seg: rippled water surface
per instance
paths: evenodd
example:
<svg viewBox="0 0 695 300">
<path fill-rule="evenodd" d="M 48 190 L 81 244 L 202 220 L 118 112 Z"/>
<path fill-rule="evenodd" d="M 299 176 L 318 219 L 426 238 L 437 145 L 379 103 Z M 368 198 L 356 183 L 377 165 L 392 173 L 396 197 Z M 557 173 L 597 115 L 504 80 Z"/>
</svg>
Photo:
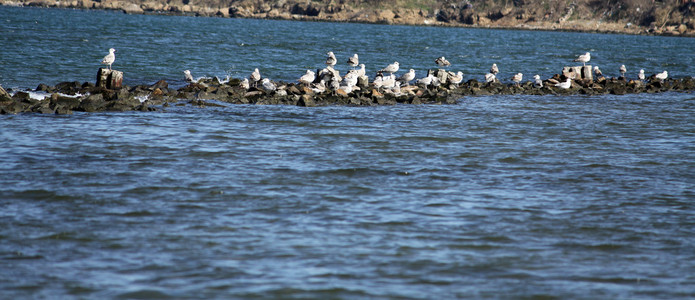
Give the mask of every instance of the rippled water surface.
<svg viewBox="0 0 695 300">
<path fill-rule="evenodd" d="M 481 298 L 686 299 L 695 297 L 695 97 L 686 92 L 616 96 L 500 96 L 463 98 L 455 105 L 307 108 L 280 106 L 168 107 L 152 113 L 77 113 L 65 116 L 29 114 L 0 115 L 0 298 L 175 298 L 198 299 L 221 298 Z M 693 39 L 568 33 L 510 31 L 128 15 L 109 12 L 0 7 L 0 85 L 18 88 L 70 80 L 91 81 L 108 46 L 119 49 L 114 67 L 125 71 L 131 85 L 164 78 L 176 84 L 183 68 L 207 76 L 244 76 L 256 66 L 272 78 L 292 81 L 306 69 L 320 67 L 326 51 L 333 50 L 342 59 L 357 51 L 364 62 L 382 67 L 395 59 L 424 73 L 436 56 L 445 55 L 469 78 L 480 78 L 493 61 L 507 68 L 502 72 L 551 75 L 581 52 L 590 51 L 607 74 L 624 62 L 631 71 L 643 67 L 650 74 L 665 68 L 675 77 L 693 75 Z"/>
</svg>

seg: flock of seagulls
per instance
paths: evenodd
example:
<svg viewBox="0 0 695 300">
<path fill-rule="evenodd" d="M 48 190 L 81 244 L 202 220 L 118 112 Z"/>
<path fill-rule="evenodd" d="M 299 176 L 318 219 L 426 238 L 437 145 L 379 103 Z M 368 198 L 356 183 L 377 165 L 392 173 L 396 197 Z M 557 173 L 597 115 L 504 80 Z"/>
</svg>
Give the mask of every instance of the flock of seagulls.
<svg viewBox="0 0 695 300">
<path fill-rule="evenodd" d="M 360 79 L 367 80 L 365 64 L 359 64 L 359 57 L 357 53 L 347 59 L 347 63 L 352 69 L 342 78 L 335 69 L 337 62 L 335 54 L 330 50 L 326 55 L 326 68 L 320 70 L 318 74 L 311 70 L 306 70 L 305 74 L 298 79 L 299 83 L 309 87 L 315 92 L 320 93 L 328 89 L 335 90 L 342 89 L 347 92 L 355 90 Z M 410 68 L 407 72 L 396 78 L 394 74 L 399 71 L 400 65 L 397 60 L 378 71 L 372 84 L 377 88 L 385 88 L 399 93 L 402 85 L 409 86 L 411 81 L 415 80 L 415 70 Z M 259 69 L 255 68 L 248 78 L 244 78 L 240 85 L 245 89 L 250 89 L 252 83 L 255 88 L 260 83 L 262 89 L 269 92 L 277 90 L 277 86 L 267 78 L 262 78 Z M 437 86 L 441 84 L 440 79 L 430 72 L 426 77 L 417 80 L 416 83 L 428 86 L 432 85 Z M 486 83 L 496 82 L 499 71 L 497 64 L 493 63 L 488 73 L 484 75 Z M 115 60 L 115 48 L 110 48 L 108 54 L 102 59 L 101 63 L 108 66 L 110 71 Z M 463 81 L 463 73 L 459 70 L 457 73 L 447 72 L 448 82 L 457 85 Z M 568 77 L 564 82 L 551 81 L 553 86 L 563 89 L 569 89 L 573 81 Z M 450 67 L 451 63 L 442 55 L 433 61 L 438 67 Z M 581 62 L 584 66 L 592 59 L 589 51 L 573 60 L 575 62 Z M 510 79 L 516 86 L 520 85 L 523 79 L 523 73 L 516 73 Z M 541 89 L 544 85 L 538 74 L 534 76 L 533 86 Z M 190 70 L 184 70 L 185 81 L 189 83 L 195 82 Z M 657 79 L 665 81 L 668 77 L 668 72 L 664 71 L 653 76 Z M 602 77 L 603 73 L 598 66 L 594 66 L 593 71 L 597 78 Z M 618 70 L 624 79 L 627 72 L 625 65 L 621 65 Z M 640 69 L 638 76 L 638 80 L 645 80 L 644 70 Z"/>
<path fill-rule="evenodd" d="M 320 71 L 319 75 L 308 69 L 305 74 L 298 79 L 299 83 L 310 87 L 316 92 L 322 92 L 329 88 L 333 90 L 342 89 L 348 92 L 354 90 L 359 78 L 365 75 L 365 64 L 359 64 L 358 54 L 348 57 L 347 64 L 352 68 L 342 79 L 334 67 L 337 62 L 334 52 L 328 52 L 326 59 L 326 68 Z M 375 88 L 385 88 L 398 91 L 401 86 L 409 86 L 416 76 L 413 68 L 396 78 L 393 74 L 400 70 L 400 65 L 397 60 L 378 71 L 373 83 Z M 416 80 L 417 84 L 428 86 L 432 85 L 437 86 L 441 84 L 439 78 L 429 72 L 426 77 Z M 488 72 L 484 77 L 487 83 L 496 82 L 500 71 L 497 64 L 493 63 Z M 458 73 L 448 72 L 448 82 L 457 85 L 463 81 L 463 74 L 460 70 Z M 548 80 L 552 86 L 568 90 L 572 85 L 572 80 L 568 78 L 562 82 Z M 443 56 L 434 59 L 435 64 L 440 67 L 450 67 L 451 63 Z M 580 62 L 585 66 L 591 59 L 591 54 L 587 52 L 572 61 Z M 545 84 L 537 73 L 533 78 L 533 87 L 542 88 Z M 523 80 L 523 73 L 516 73 L 510 79 L 517 87 Z M 260 81 L 260 75 L 257 68 L 249 78 L 254 83 Z M 658 79 L 665 80 L 669 74 L 665 71 L 654 76 Z M 602 71 L 596 65 L 592 70 L 597 77 L 603 76 Z M 622 79 L 627 72 L 625 65 L 621 65 L 619 69 Z M 638 80 L 645 80 L 644 70 L 642 68 L 638 75 Z M 354 69 L 359 65 L 361 69 Z M 271 90 L 266 88 L 264 83 L 264 89 Z"/>
</svg>

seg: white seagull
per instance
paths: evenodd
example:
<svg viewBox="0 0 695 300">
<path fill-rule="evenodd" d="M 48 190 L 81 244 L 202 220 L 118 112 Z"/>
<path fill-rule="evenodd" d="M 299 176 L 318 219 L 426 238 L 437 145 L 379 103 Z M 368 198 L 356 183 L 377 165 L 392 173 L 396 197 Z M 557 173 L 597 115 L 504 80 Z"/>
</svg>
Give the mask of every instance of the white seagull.
<svg viewBox="0 0 695 300">
<path fill-rule="evenodd" d="M 666 71 L 661 72 L 663 73 L 659 73 L 655 75 L 655 78 L 662 80 L 664 80 L 668 78 L 668 72 Z"/>
<path fill-rule="evenodd" d="M 451 65 L 449 61 L 443 56 L 438 58 L 435 61 L 436 64 L 441 67 L 447 67 Z"/>
<path fill-rule="evenodd" d="M 487 73 L 486 75 L 485 73 L 485 82 L 488 83 L 494 82 L 496 79 L 496 78 L 495 74 L 491 73 Z"/>
<path fill-rule="evenodd" d="M 594 66 L 593 71 L 595 75 L 597 78 L 603 76 L 602 72 L 599 68 L 598 66 Z"/>
<path fill-rule="evenodd" d="M 495 64 L 497 63 L 493 63 L 493 64 L 490 69 L 490 73 L 494 75 L 500 72 L 499 71 L 499 70 L 497 65 Z"/>
<path fill-rule="evenodd" d="M 399 62 L 395 61 L 394 63 L 388 65 L 386 68 L 382 69 L 382 71 L 388 73 L 392 74 L 398 71 L 399 69 Z"/>
<path fill-rule="evenodd" d="M 191 70 L 184 70 L 183 72 L 185 75 L 185 81 L 190 83 L 194 82 L 194 80 L 190 71 Z"/>
<path fill-rule="evenodd" d="M 261 75 L 258 69 L 259 68 L 255 68 L 253 72 L 251 74 L 249 78 L 252 83 L 253 81 L 254 86 L 257 86 L 257 82 L 261 80 Z"/>
<path fill-rule="evenodd" d="M 299 82 L 304 84 L 307 85 L 311 84 L 315 79 L 315 72 L 311 71 L 312 70 L 307 70 L 305 74 L 299 78 Z"/>
<path fill-rule="evenodd" d="M 645 80 L 645 76 L 643 68 L 642 70 L 641 68 L 638 75 L 638 79 L 641 80 Z"/>
<path fill-rule="evenodd" d="M 240 83 L 240 85 L 243 89 L 248 90 L 249 90 L 250 87 L 248 78 L 244 78 Z"/>
<path fill-rule="evenodd" d="M 619 69 L 620 74 L 621 72 L 621 77 L 625 77 L 624 76 L 627 71 L 625 65 L 621 65 Z"/>
<path fill-rule="evenodd" d="M 337 61 L 335 56 L 333 52 L 331 51 L 330 50 L 327 54 L 326 65 L 332 66 L 331 67 L 336 65 Z"/>
<path fill-rule="evenodd" d="M 414 69 L 410 69 L 409 72 L 405 73 L 397 79 L 399 80 L 397 81 L 403 82 L 407 85 L 409 85 L 409 82 L 413 80 L 415 77 L 415 71 Z"/>
<path fill-rule="evenodd" d="M 449 82 L 453 84 L 458 86 L 463 80 L 463 73 L 460 71 L 456 72 L 458 73 L 448 72 L 448 76 Z"/>
<path fill-rule="evenodd" d="M 585 67 L 585 64 L 590 61 L 591 57 L 591 56 L 589 52 L 586 52 L 585 54 L 578 56 L 579 57 L 573 60 L 575 62 L 582 62 Z"/>
<path fill-rule="evenodd" d="M 357 73 L 359 77 L 367 75 L 366 74 L 365 66 L 364 64 L 360 64 L 360 69 L 357 69 Z"/>
<path fill-rule="evenodd" d="M 535 75 L 534 78 L 534 87 L 538 88 L 542 88 L 543 87 L 543 83 L 539 75 Z"/>
<path fill-rule="evenodd" d="M 571 79 L 569 78 L 567 78 L 565 82 L 562 82 L 555 84 L 555 87 L 558 87 L 562 89 L 569 89 L 571 86 Z"/>
<path fill-rule="evenodd" d="M 276 90 L 276 85 L 269 80 L 268 78 L 264 78 L 261 83 L 262 84 L 262 88 L 267 92 L 271 92 Z"/>
<path fill-rule="evenodd" d="M 521 73 L 516 73 L 511 79 L 517 86 L 519 85 L 523 78 L 523 74 Z"/>
<path fill-rule="evenodd" d="M 110 70 L 111 70 L 111 65 L 114 63 L 115 59 L 115 54 L 116 50 L 114 48 L 110 48 L 109 50 L 109 54 L 108 54 L 102 59 L 101 64 L 103 64 L 108 65 Z"/>
<path fill-rule="evenodd" d="M 348 64 L 349 65 L 354 68 L 359 65 L 359 61 L 358 54 L 355 53 L 352 57 L 349 58 L 347 62 Z"/>
</svg>

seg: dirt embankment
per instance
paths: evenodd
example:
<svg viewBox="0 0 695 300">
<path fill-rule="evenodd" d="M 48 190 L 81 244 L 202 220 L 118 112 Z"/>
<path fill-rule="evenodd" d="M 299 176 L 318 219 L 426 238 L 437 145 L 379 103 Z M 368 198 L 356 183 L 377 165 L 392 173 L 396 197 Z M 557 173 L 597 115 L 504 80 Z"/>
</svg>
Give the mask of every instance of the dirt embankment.
<svg viewBox="0 0 695 300">
<path fill-rule="evenodd" d="M 569 1 L 547 0 L 540 1 L 520 0 L 469 0 L 457 1 L 409 0 L 388 0 L 384 1 L 368 0 L 278 0 L 268 1 L 246 0 L 0 0 L 1 5 L 81 8 L 86 9 L 111 9 L 136 14 L 159 13 L 189 15 L 248 18 L 351 22 L 421 25 L 557 30 L 686 36 L 695 36 L 695 0 L 579 0 Z"/>
</svg>

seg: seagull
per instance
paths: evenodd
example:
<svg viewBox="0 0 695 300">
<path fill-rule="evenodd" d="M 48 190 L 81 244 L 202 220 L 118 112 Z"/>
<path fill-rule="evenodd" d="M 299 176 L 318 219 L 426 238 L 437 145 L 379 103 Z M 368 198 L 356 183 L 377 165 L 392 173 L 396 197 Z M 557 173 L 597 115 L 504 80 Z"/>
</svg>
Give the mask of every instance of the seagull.
<svg viewBox="0 0 695 300">
<path fill-rule="evenodd" d="M 499 70 L 497 65 L 495 64 L 497 63 L 493 63 L 493 64 L 490 69 L 490 73 L 494 75 L 500 72 L 499 71 Z"/>
<path fill-rule="evenodd" d="M 625 65 L 621 65 L 619 69 L 620 74 L 621 72 L 621 77 L 625 77 L 624 76 L 627 71 Z"/>
<path fill-rule="evenodd" d="M 351 88 L 355 86 L 356 85 L 358 80 L 357 76 L 355 72 L 349 72 L 343 79 L 343 83 L 344 81 L 345 85 Z"/>
<path fill-rule="evenodd" d="M 385 88 L 393 88 L 396 84 L 396 80 L 395 76 L 391 74 L 391 75 L 384 77 L 382 77 L 382 86 Z"/>
<path fill-rule="evenodd" d="M 438 58 L 435 61 L 436 64 L 441 67 L 447 67 L 451 65 L 449 61 L 443 56 Z"/>
<path fill-rule="evenodd" d="M 240 83 L 240 85 L 243 89 L 248 90 L 250 87 L 248 78 L 244 78 Z"/>
<path fill-rule="evenodd" d="M 101 62 L 101 64 L 104 64 L 109 66 L 109 70 L 111 70 L 111 65 L 114 63 L 115 59 L 115 54 L 116 50 L 114 48 L 110 48 L 109 50 L 109 54 L 104 57 Z"/>
<path fill-rule="evenodd" d="M 365 76 L 366 74 L 365 66 L 364 64 L 360 64 L 360 69 L 357 69 L 357 73 L 358 77 Z"/>
<path fill-rule="evenodd" d="M 261 83 L 262 84 L 262 88 L 267 92 L 271 92 L 276 90 L 276 85 L 269 80 L 268 78 L 264 78 Z"/>
<path fill-rule="evenodd" d="M 663 73 L 659 73 L 655 75 L 655 78 L 662 80 L 664 80 L 668 78 L 668 72 L 666 71 L 661 72 Z"/>
<path fill-rule="evenodd" d="M 399 64 L 396 60 L 394 63 L 390 64 L 385 68 L 380 71 L 386 72 L 392 74 L 398 71 L 399 69 Z"/>
<path fill-rule="evenodd" d="M 535 75 L 534 78 L 534 87 L 538 88 L 542 88 L 543 87 L 543 83 L 539 75 Z"/>
<path fill-rule="evenodd" d="M 491 73 L 487 73 L 485 76 L 485 82 L 488 83 L 494 82 L 496 79 L 496 78 L 495 74 Z"/>
<path fill-rule="evenodd" d="M 251 74 L 249 78 L 254 85 L 255 86 L 257 86 L 257 82 L 261 80 L 261 75 L 258 69 L 259 68 L 255 68 L 253 72 Z"/>
<path fill-rule="evenodd" d="M 448 72 L 448 77 L 450 82 L 458 86 L 463 80 L 463 73 L 460 71 L 458 71 L 458 72 L 454 74 L 453 72 Z"/>
<path fill-rule="evenodd" d="M 410 69 L 409 72 L 405 73 L 401 76 L 397 80 L 403 82 L 407 85 L 409 85 L 409 82 L 413 80 L 415 77 L 415 71 L 414 69 Z"/>
<path fill-rule="evenodd" d="M 383 85 L 383 76 L 381 75 L 377 75 L 373 81 L 373 84 L 374 88 L 378 89 L 382 87 Z"/>
<path fill-rule="evenodd" d="M 523 74 L 521 73 L 516 73 L 511 79 L 512 81 L 516 83 L 517 86 L 519 86 L 519 84 L 522 80 L 523 78 Z"/>
<path fill-rule="evenodd" d="M 355 53 L 352 57 L 349 58 L 347 62 L 353 69 L 357 66 L 358 66 L 359 62 L 358 54 Z"/>
<path fill-rule="evenodd" d="M 595 75 L 597 78 L 603 76 L 602 72 L 601 71 L 598 66 L 594 66 L 593 71 Z"/>
<path fill-rule="evenodd" d="M 569 78 L 567 78 L 565 82 L 563 82 L 555 84 L 555 87 L 558 87 L 562 89 L 569 89 L 571 86 L 571 79 Z"/>
<path fill-rule="evenodd" d="M 421 84 L 425 86 L 425 87 L 429 86 L 433 82 L 436 77 L 435 77 L 431 74 L 430 74 L 426 77 L 422 78 L 417 81 L 418 84 Z"/>
<path fill-rule="evenodd" d="M 334 91 L 338 90 L 340 87 L 340 81 L 335 78 L 332 78 L 329 83 L 330 89 Z"/>
<path fill-rule="evenodd" d="M 326 89 L 325 82 L 324 80 L 320 80 L 320 82 L 313 85 L 312 90 L 315 93 L 319 94 L 325 92 Z"/>
<path fill-rule="evenodd" d="M 638 79 L 641 80 L 645 80 L 645 76 L 644 71 L 643 69 L 640 69 L 640 71 L 638 75 Z"/>
<path fill-rule="evenodd" d="M 591 58 L 590 54 L 591 53 L 587 52 L 583 55 L 581 55 L 577 58 L 572 61 L 577 62 L 582 62 L 585 67 L 585 63 L 589 62 Z"/>
<path fill-rule="evenodd" d="M 336 65 L 337 61 L 335 56 L 333 52 L 331 51 L 330 50 L 327 54 L 326 65 L 332 66 L 331 67 Z"/>
<path fill-rule="evenodd" d="M 185 75 L 185 81 L 190 83 L 194 82 L 194 80 L 190 71 L 191 70 L 184 70 L 183 72 Z"/>
<path fill-rule="evenodd" d="M 307 70 L 305 74 L 299 78 L 299 82 L 302 83 L 306 84 L 304 85 L 308 85 L 311 83 L 315 80 L 315 74 L 313 71 L 309 70 Z"/>
</svg>

